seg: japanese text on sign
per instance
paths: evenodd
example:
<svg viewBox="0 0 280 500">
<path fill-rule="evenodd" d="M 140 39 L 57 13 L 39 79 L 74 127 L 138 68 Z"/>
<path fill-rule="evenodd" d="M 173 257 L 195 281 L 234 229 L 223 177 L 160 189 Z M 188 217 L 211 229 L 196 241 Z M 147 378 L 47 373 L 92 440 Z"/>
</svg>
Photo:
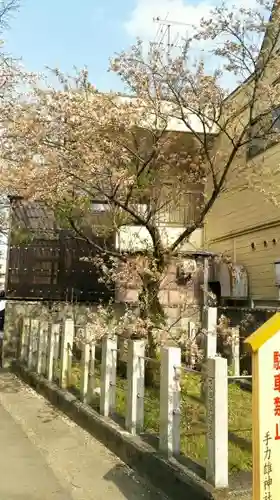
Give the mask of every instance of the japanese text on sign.
<svg viewBox="0 0 280 500">
<path fill-rule="evenodd" d="M 278 418 L 278 422 L 275 423 L 275 435 L 274 439 L 277 440 L 275 441 L 280 440 L 280 424 L 279 426 L 280 419 L 279 421 L 280 414 L 280 351 L 274 351 L 273 356 L 274 381 L 274 392 L 279 394 L 279 395 L 275 395 L 274 400 L 274 416 Z"/>
<path fill-rule="evenodd" d="M 272 476 L 271 478 L 272 473 L 271 450 L 270 445 L 271 437 L 270 432 L 266 432 L 263 442 L 264 442 L 264 454 L 263 483 L 263 494 L 264 492 L 263 500 L 273 500 L 271 492 L 272 482 Z"/>
</svg>

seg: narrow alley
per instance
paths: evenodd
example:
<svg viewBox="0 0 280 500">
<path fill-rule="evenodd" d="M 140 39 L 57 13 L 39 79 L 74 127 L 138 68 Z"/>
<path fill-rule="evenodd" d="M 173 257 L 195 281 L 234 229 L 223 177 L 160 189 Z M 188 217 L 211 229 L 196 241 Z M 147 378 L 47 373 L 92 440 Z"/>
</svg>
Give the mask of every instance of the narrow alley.
<svg viewBox="0 0 280 500">
<path fill-rule="evenodd" d="M 161 493 L 156 491 L 90 435 L 71 421 L 30 388 L 23 383 L 12 374 L 2 372 L 0 376 L 0 441 L 1 445 L 0 464 L 1 475 L 0 488 L 0 498 L 7 500 L 104 500 L 108 499 L 121 500 L 138 500 L 144 498 L 148 500 L 158 500 L 167 498 Z"/>
</svg>

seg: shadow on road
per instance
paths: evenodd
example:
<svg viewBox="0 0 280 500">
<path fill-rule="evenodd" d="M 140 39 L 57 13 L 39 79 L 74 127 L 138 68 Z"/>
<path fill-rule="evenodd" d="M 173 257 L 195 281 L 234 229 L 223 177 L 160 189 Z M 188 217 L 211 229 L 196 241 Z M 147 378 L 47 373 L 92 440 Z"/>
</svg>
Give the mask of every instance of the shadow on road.
<svg viewBox="0 0 280 500">
<path fill-rule="evenodd" d="M 107 473 L 104 477 L 104 479 L 115 484 L 120 491 L 126 499 L 131 500 L 140 500 L 140 498 L 147 500 L 168 500 L 168 498 L 161 492 L 145 482 L 143 478 L 139 478 L 136 473 L 123 464 L 121 464 L 116 466 Z"/>
</svg>

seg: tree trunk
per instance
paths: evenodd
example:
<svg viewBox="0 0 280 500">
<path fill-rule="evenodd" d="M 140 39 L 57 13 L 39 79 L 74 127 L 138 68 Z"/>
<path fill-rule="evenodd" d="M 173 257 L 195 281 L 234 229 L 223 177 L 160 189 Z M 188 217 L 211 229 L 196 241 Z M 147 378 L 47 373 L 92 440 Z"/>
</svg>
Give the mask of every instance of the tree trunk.
<svg viewBox="0 0 280 500">
<path fill-rule="evenodd" d="M 146 274 L 142 276 L 142 288 L 139 294 L 139 298 L 140 316 L 143 320 L 147 320 L 147 341 L 146 354 L 148 358 L 157 360 L 157 340 L 155 337 L 157 331 L 165 325 L 166 320 L 164 310 L 159 300 L 160 282 L 149 275 Z M 150 386 L 154 384 L 156 378 L 159 372 L 159 365 L 155 362 L 148 360 L 146 364 L 145 377 L 146 385 Z"/>
</svg>

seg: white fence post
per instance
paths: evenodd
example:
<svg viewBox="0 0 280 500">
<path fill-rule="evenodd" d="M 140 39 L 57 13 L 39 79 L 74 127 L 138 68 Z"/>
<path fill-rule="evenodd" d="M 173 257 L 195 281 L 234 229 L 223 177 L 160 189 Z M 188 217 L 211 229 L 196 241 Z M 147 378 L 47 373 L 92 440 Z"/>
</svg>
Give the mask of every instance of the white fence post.
<svg viewBox="0 0 280 500">
<path fill-rule="evenodd" d="M 206 332 L 206 351 L 205 353 L 206 359 L 216 356 L 217 352 L 217 307 L 207 307 L 204 312 L 205 316 L 204 317 L 204 323 L 203 327 L 205 328 Z"/>
<path fill-rule="evenodd" d="M 65 322 L 63 331 L 62 335 L 61 350 L 61 359 L 60 380 L 60 384 L 61 388 L 67 388 L 68 383 L 71 375 L 71 358 L 69 354 L 69 345 L 72 350 L 74 335 L 74 321 L 68 318 Z"/>
<path fill-rule="evenodd" d="M 227 360 L 221 357 L 216 357 L 207 359 L 208 376 L 207 381 L 207 455 L 206 478 L 215 488 L 228 488 L 228 387 Z"/>
<path fill-rule="evenodd" d="M 55 351 L 55 344 L 56 338 L 59 334 L 60 326 L 59 324 L 50 324 L 48 330 L 47 352 L 47 379 L 50 381 L 54 380 L 53 379 L 54 361 Z"/>
<path fill-rule="evenodd" d="M 232 356 L 233 368 L 233 372 L 234 376 L 240 376 L 240 341 L 239 330 L 240 329 L 236 328 L 233 336 L 232 343 Z"/>
<path fill-rule="evenodd" d="M 170 455 L 175 455 L 180 453 L 180 378 L 181 356 L 181 349 L 176 347 L 161 347 L 160 368 L 160 429 L 159 450 Z"/>
<path fill-rule="evenodd" d="M 117 353 L 117 337 L 110 338 L 106 336 L 102 340 L 102 351 L 101 374 L 101 379 L 100 384 L 101 388 L 100 397 L 100 411 L 102 415 L 107 416 L 113 413 L 115 409 L 116 393 L 116 375 Z"/>
<path fill-rule="evenodd" d="M 128 340 L 127 367 L 127 396 L 126 419 L 126 428 L 130 433 L 135 434 L 143 430 L 144 420 L 144 382 L 145 360 L 144 358 L 145 354 L 145 342 L 142 340 Z"/>
</svg>

